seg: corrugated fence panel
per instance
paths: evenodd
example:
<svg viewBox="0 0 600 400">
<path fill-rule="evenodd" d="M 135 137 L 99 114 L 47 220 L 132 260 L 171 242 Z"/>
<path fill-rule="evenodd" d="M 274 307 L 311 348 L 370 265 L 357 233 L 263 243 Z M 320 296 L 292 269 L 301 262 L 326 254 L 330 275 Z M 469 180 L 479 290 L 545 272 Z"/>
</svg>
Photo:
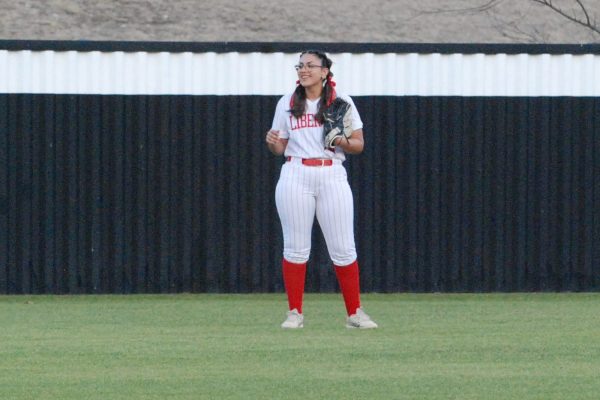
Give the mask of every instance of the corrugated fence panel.
<svg viewBox="0 0 600 400">
<path fill-rule="evenodd" d="M 280 95 L 291 90 L 297 78 L 294 66 L 298 60 L 298 53 L 215 53 L 121 52 L 32 51 L 28 50 L 14 51 L 0 50 L 0 93 L 124 94 L 189 95 Z M 600 81 L 597 77 L 600 70 L 600 55 L 596 54 L 417 54 L 372 54 L 331 53 L 330 57 L 334 60 L 333 71 L 338 84 L 345 93 L 357 96 L 384 95 L 457 96 L 600 96 Z"/>
<path fill-rule="evenodd" d="M 205 291 L 273 291 L 281 288 L 280 275 L 274 266 L 279 265 L 280 231 L 274 208 L 274 174 L 281 161 L 269 155 L 253 138 L 269 124 L 276 98 L 246 97 L 138 96 L 0 95 L 2 139 L 0 143 L 2 211 L 1 215 L 2 249 L 1 289 L 3 293 L 106 293 Z"/>
<path fill-rule="evenodd" d="M 597 216 L 600 209 L 598 205 L 598 100 L 590 98 L 406 98 L 358 99 L 357 104 L 366 111 L 367 148 L 362 156 L 350 159 L 350 172 L 358 206 L 357 230 L 364 274 L 363 285 L 366 290 L 463 291 L 597 290 L 599 281 Z M 390 113 L 390 101 L 396 104 L 396 112 Z M 385 115 L 386 126 L 376 118 Z"/>
<path fill-rule="evenodd" d="M 237 52 L 99 51 L 0 50 L 0 293 L 283 292 L 280 268 L 282 237 L 273 194 L 283 159 L 269 154 L 263 141 L 280 94 L 293 90 L 298 52 Z M 365 124 L 366 151 L 359 156 L 350 156 L 346 164 L 355 199 L 355 225 L 363 291 L 600 291 L 600 89 L 598 48 L 592 54 L 486 53 L 393 52 L 376 52 L 331 51 L 338 90 L 353 96 Z M 309 291 L 336 291 L 337 284 L 319 227 L 315 224 L 307 287 Z"/>
<path fill-rule="evenodd" d="M 274 204 L 274 189 L 282 160 L 266 151 L 262 133 L 270 124 L 277 96 L 129 96 L 0 94 L 0 277 L 1 293 L 123 293 L 146 292 L 266 292 L 282 290 L 280 267 L 281 233 Z M 361 156 L 348 158 L 347 166 L 356 201 L 356 231 L 364 291 L 488 291 L 599 290 L 600 202 L 598 195 L 600 168 L 600 101 L 596 98 L 549 97 L 531 98 L 358 96 L 354 99 L 364 118 L 367 149 Z M 335 291 L 337 287 L 320 231 L 316 225 L 307 288 L 312 291 Z"/>
</svg>

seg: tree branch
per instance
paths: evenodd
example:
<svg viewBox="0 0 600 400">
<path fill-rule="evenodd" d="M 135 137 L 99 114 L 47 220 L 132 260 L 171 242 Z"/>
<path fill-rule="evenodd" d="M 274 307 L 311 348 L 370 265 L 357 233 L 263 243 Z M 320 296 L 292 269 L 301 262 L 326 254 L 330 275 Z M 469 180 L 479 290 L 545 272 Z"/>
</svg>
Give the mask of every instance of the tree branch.
<svg viewBox="0 0 600 400">
<path fill-rule="evenodd" d="M 552 3 L 552 0 L 530 0 L 536 3 L 543 5 L 549 8 L 560 15 L 569 20 L 587 28 L 600 35 L 600 27 L 596 26 L 591 20 L 588 12 L 581 0 L 575 0 L 581 9 L 586 19 L 579 18 L 576 14 L 570 15 L 568 12 Z"/>
<path fill-rule="evenodd" d="M 534 2 L 550 9 L 564 18 L 591 31 L 595 34 L 600 35 L 600 26 L 595 16 L 591 16 L 588 10 L 582 0 L 572 0 L 574 8 L 565 9 L 559 6 L 555 5 L 554 0 L 530 0 L 530 4 Z M 445 8 L 443 6 L 433 9 L 419 11 L 413 18 L 417 18 L 424 15 L 459 13 L 477 13 L 481 12 L 493 17 L 495 16 L 493 9 L 506 0 L 479 0 L 480 5 L 473 6 L 469 7 Z M 512 21 L 504 21 L 506 26 L 515 33 L 525 36 L 532 41 L 536 41 L 536 35 L 541 33 L 534 29 L 534 34 L 528 33 L 521 29 Z M 501 26 L 497 26 L 496 29 L 506 37 L 511 37 Z M 539 39 L 544 41 L 548 38 L 546 38 Z"/>
<path fill-rule="evenodd" d="M 426 11 L 421 11 L 420 14 L 431 14 L 452 13 L 475 12 L 483 12 L 488 10 L 494 7 L 499 3 L 504 0 L 489 0 L 488 2 L 478 6 L 463 8 L 449 9 L 443 8 L 445 9 L 437 9 Z"/>
<path fill-rule="evenodd" d="M 586 18 L 586 23 L 588 27 L 590 24 L 590 18 L 588 13 L 585 7 L 582 3 L 581 0 L 576 0 L 577 3 L 580 7 Z"/>
<path fill-rule="evenodd" d="M 533 32 L 529 30 L 525 30 L 520 27 L 521 23 L 527 17 L 523 14 L 519 14 L 519 16 L 512 20 L 506 20 L 491 12 L 489 16 L 494 22 L 493 27 L 504 37 L 510 39 L 511 41 L 522 42 L 525 40 L 530 43 L 538 43 L 540 42 L 545 43 L 547 40 L 547 35 L 543 32 L 539 32 L 535 27 L 531 28 Z"/>
</svg>

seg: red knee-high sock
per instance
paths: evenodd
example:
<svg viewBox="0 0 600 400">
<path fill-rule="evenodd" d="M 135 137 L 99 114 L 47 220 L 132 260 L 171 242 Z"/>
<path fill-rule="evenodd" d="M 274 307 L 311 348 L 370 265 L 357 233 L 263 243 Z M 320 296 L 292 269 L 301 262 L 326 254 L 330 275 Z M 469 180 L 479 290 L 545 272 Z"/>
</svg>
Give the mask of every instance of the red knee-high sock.
<svg viewBox="0 0 600 400">
<path fill-rule="evenodd" d="M 297 309 L 299 313 L 302 313 L 302 306 L 305 283 L 306 267 L 306 263 L 300 264 L 292 263 L 283 258 L 283 278 L 288 300 L 289 310 Z"/>
<path fill-rule="evenodd" d="M 356 261 L 351 264 L 346 266 L 339 266 L 335 265 L 335 270 L 338 281 L 344 300 L 348 316 L 356 313 L 356 309 L 360 307 L 360 295 L 359 272 L 358 263 Z"/>
</svg>

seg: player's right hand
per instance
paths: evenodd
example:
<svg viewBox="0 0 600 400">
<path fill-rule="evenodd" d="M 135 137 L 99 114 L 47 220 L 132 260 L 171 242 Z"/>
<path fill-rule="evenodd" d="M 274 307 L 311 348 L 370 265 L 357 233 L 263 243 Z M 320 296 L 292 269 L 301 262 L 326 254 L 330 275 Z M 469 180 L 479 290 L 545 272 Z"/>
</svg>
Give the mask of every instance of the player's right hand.
<svg viewBox="0 0 600 400">
<path fill-rule="evenodd" d="M 266 138 L 266 142 L 269 144 L 276 144 L 280 141 L 279 136 L 280 131 L 278 130 L 269 130 L 267 133 Z"/>
</svg>

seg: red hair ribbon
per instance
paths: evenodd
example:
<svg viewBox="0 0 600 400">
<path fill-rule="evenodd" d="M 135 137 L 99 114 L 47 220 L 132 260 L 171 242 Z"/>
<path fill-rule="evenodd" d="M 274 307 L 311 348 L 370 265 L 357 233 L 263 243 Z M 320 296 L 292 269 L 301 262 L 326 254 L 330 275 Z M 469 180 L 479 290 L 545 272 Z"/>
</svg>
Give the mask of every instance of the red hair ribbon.
<svg viewBox="0 0 600 400">
<path fill-rule="evenodd" d="M 295 94 L 292 94 L 291 98 L 290 99 L 290 109 L 292 109 L 294 104 L 294 100 Z M 297 80 L 296 83 L 297 86 L 300 85 L 300 80 Z"/>
<path fill-rule="evenodd" d="M 330 92 L 329 96 L 327 100 L 327 106 L 329 107 L 334 100 L 336 99 L 337 95 L 335 89 L 336 84 L 332 79 L 330 74 L 326 78 L 326 84 L 330 86 Z"/>
</svg>

